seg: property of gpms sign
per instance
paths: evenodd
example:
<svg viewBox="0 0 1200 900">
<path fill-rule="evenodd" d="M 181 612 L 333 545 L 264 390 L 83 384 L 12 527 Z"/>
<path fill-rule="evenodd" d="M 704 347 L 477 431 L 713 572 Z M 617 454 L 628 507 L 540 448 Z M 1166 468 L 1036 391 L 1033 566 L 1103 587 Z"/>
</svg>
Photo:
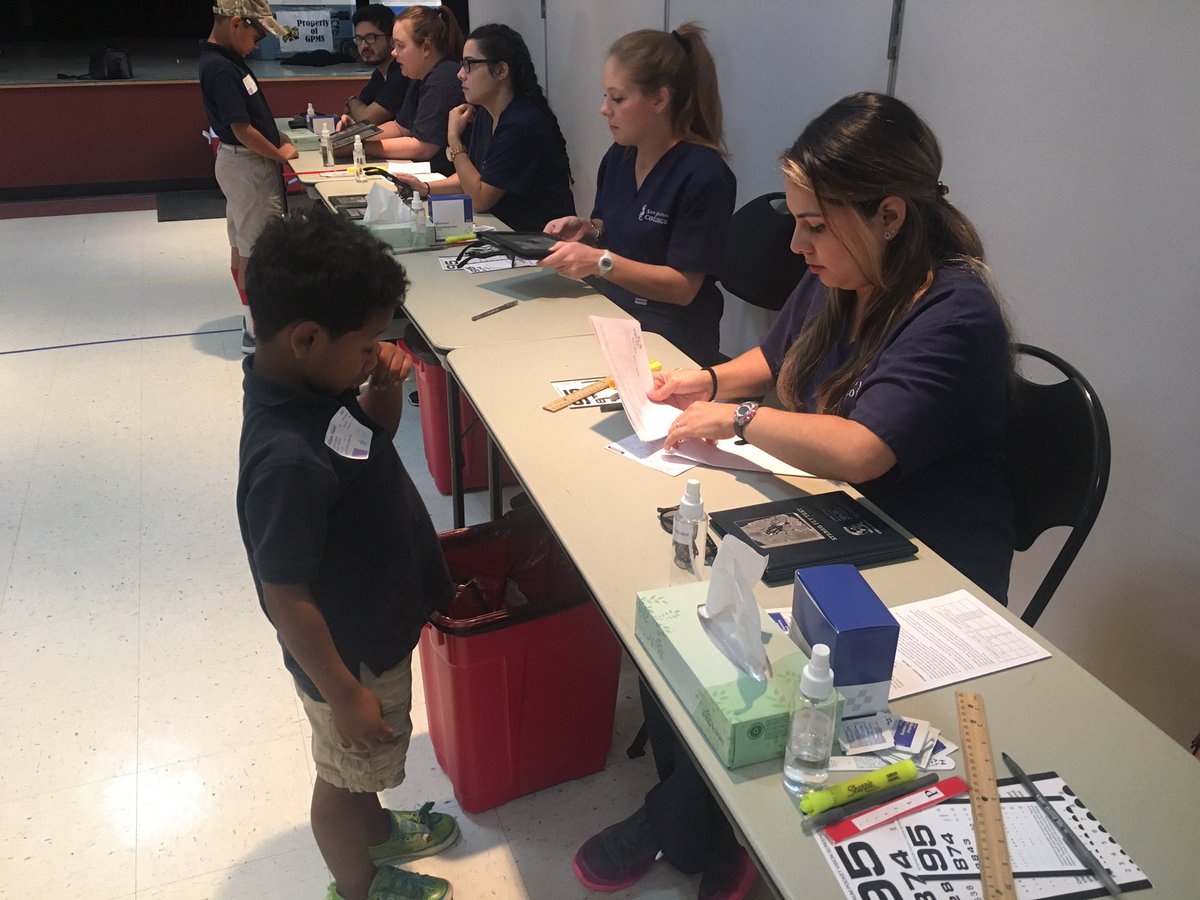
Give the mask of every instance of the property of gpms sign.
<svg viewBox="0 0 1200 900">
<path fill-rule="evenodd" d="M 281 45 L 286 52 L 305 52 L 318 49 L 333 50 L 333 44 L 331 15 L 327 9 L 316 8 L 310 11 L 278 11 L 275 16 L 288 32 L 281 40 Z"/>
</svg>

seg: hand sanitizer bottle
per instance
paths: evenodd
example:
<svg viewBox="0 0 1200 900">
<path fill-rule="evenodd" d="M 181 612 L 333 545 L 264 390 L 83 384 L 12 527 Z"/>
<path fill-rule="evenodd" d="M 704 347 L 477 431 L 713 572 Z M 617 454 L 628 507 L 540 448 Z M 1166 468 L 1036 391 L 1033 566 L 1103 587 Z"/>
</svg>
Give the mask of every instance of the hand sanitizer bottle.
<svg viewBox="0 0 1200 900">
<path fill-rule="evenodd" d="M 321 123 L 323 127 L 319 135 L 319 141 L 323 166 L 332 167 L 336 164 L 331 139 L 331 134 L 328 129 L 328 120 L 323 120 Z"/>
<path fill-rule="evenodd" d="M 354 174 L 356 182 L 364 182 L 368 180 L 364 170 L 366 166 L 365 152 L 362 142 L 361 135 L 355 135 L 352 154 L 352 163 L 354 170 Z"/>
<path fill-rule="evenodd" d="M 414 192 L 411 202 L 411 207 L 413 218 L 413 248 L 419 249 L 428 247 L 427 217 L 423 200 L 418 193 Z"/>
<path fill-rule="evenodd" d="M 698 540 L 703 540 L 707 534 L 707 519 L 701 494 L 701 485 L 698 479 L 689 479 L 674 518 L 672 535 L 673 551 L 673 559 L 675 566 L 687 573 L 695 580 L 702 579 L 703 561 L 698 546 Z"/>
<path fill-rule="evenodd" d="M 812 646 L 812 658 L 804 668 L 796 693 L 784 763 L 784 785 L 795 797 L 824 785 L 828 778 L 828 766 L 834 739 L 836 712 L 836 699 L 833 686 L 833 673 L 829 665 L 830 649 L 825 643 Z"/>
<path fill-rule="evenodd" d="M 313 126 L 313 121 L 316 114 L 313 103 L 310 102 L 307 104 L 306 117 L 307 126 L 311 132 Z"/>
</svg>

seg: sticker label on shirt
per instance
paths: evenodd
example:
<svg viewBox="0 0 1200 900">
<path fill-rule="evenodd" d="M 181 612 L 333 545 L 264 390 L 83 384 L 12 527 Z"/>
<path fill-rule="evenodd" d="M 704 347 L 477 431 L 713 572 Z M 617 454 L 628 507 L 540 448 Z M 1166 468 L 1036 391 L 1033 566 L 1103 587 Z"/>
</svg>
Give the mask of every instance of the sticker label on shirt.
<svg viewBox="0 0 1200 900">
<path fill-rule="evenodd" d="M 258 86 L 252 75 L 248 74 L 243 77 L 243 84 L 247 92 L 248 96 L 253 96 L 258 90 Z"/>
<path fill-rule="evenodd" d="M 341 456 L 350 459 L 365 459 L 369 458 L 372 435 L 371 429 L 356 420 L 344 406 L 334 414 L 329 423 L 325 438 L 325 445 Z"/>
</svg>

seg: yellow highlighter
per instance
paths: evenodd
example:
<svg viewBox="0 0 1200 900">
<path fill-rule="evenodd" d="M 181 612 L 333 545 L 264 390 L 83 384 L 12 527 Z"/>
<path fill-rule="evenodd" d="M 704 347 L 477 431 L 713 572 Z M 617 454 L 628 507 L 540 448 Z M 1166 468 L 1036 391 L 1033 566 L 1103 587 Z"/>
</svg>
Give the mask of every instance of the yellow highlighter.
<svg viewBox="0 0 1200 900">
<path fill-rule="evenodd" d="M 572 392 L 544 405 L 542 409 L 552 412 L 557 412 L 570 406 L 574 403 L 610 388 L 615 388 L 615 382 L 611 376 Z M 659 360 L 649 360 L 650 371 L 655 372 L 661 371 L 662 365 Z"/>
<path fill-rule="evenodd" d="M 800 799 L 800 809 L 807 815 L 813 815 L 854 800 L 865 797 L 891 786 L 914 780 L 919 773 L 913 760 L 908 759 L 848 780 L 831 785 L 827 788 L 810 791 Z"/>
</svg>

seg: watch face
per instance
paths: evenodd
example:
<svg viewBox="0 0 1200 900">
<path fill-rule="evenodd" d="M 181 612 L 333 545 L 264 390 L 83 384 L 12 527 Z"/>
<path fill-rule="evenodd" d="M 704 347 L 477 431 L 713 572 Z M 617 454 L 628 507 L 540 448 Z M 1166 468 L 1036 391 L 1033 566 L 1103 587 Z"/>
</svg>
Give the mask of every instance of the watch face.
<svg viewBox="0 0 1200 900">
<path fill-rule="evenodd" d="M 611 257 L 607 252 L 600 257 L 598 263 L 598 267 L 601 272 L 609 272 L 613 267 L 613 261 Z"/>
</svg>

